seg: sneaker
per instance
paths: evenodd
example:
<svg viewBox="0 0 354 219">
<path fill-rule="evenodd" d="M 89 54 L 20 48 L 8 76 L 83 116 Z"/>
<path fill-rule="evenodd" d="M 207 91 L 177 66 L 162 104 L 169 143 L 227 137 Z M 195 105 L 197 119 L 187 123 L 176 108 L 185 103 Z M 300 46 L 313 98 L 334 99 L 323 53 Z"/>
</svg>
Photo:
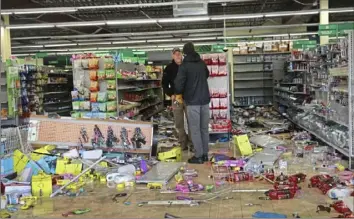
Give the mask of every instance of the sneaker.
<svg viewBox="0 0 354 219">
<path fill-rule="evenodd" d="M 195 164 L 203 164 L 204 163 L 202 158 L 200 158 L 202 157 L 198 158 L 194 156 L 192 158 L 188 159 L 188 163 Z"/>
<path fill-rule="evenodd" d="M 208 162 L 209 161 L 208 156 L 209 155 L 203 155 L 202 159 L 203 159 L 204 162 Z"/>
</svg>

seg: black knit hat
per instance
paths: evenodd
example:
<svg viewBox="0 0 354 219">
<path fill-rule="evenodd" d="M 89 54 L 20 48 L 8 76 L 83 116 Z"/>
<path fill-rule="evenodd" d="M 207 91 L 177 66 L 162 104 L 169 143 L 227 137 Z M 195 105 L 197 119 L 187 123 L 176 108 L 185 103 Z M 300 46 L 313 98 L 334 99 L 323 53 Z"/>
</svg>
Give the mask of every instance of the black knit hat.
<svg viewBox="0 0 354 219">
<path fill-rule="evenodd" d="M 194 45 L 192 42 L 189 42 L 185 44 L 183 48 L 183 53 L 187 55 L 195 52 Z"/>
</svg>

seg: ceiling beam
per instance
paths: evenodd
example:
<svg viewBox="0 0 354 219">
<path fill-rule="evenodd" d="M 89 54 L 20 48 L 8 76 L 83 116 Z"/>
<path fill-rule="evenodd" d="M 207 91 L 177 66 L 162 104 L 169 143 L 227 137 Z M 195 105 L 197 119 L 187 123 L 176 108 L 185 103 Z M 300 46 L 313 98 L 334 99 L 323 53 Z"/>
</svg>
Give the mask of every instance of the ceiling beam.
<svg viewBox="0 0 354 219">
<path fill-rule="evenodd" d="M 336 8 L 323 10 L 317 9 L 312 10 L 290 11 L 285 11 L 266 13 L 241 14 L 210 16 L 196 16 L 167 18 L 149 19 L 143 19 L 121 20 L 109 20 L 105 21 L 101 20 L 97 21 L 71 22 L 48 23 L 36 24 L 37 23 L 25 24 L 9 25 L 4 27 L 11 29 L 30 29 L 53 28 L 59 27 L 98 26 L 115 26 L 138 25 L 151 25 L 157 23 L 163 24 L 164 23 L 172 23 L 191 22 L 189 23 L 198 22 L 216 21 L 229 20 L 240 20 L 260 18 L 264 18 L 264 19 L 277 17 L 300 16 L 313 15 L 317 15 L 321 12 L 325 11 L 329 13 L 343 13 L 354 12 L 354 7 L 349 8 Z"/>
</svg>

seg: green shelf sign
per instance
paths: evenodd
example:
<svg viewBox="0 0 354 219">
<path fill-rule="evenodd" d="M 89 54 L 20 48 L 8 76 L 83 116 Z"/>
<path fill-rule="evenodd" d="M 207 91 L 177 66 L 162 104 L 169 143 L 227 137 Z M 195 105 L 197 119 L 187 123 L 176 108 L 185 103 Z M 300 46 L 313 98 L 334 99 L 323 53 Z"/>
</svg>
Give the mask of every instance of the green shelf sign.
<svg viewBox="0 0 354 219">
<path fill-rule="evenodd" d="M 319 25 L 319 30 L 318 32 L 319 36 L 343 36 L 347 34 L 348 34 L 349 31 L 354 30 L 354 22 L 347 22 L 349 23 L 337 24 Z"/>
</svg>

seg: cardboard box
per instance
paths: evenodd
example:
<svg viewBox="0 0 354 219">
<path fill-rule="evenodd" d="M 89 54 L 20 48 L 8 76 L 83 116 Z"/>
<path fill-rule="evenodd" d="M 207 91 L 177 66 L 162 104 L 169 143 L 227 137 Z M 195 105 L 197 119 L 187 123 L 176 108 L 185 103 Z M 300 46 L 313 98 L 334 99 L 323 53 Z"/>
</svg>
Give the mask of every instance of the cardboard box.
<svg viewBox="0 0 354 219">
<path fill-rule="evenodd" d="M 52 193 L 52 177 L 49 175 L 44 174 L 46 173 L 40 172 L 38 175 L 32 176 L 31 185 L 32 190 L 32 194 L 33 196 L 42 197 L 50 197 L 50 196 Z"/>
<path fill-rule="evenodd" d="M 158 153 L 158 160 L 163 161 L 170 160 L 168 161 L 174 160 L 176 162 L 181 162 L 182 160 L 182 151 L 181 147 L 176 147 L 168 151 L 164 152 L 162 152 Z"/>
</svg>

